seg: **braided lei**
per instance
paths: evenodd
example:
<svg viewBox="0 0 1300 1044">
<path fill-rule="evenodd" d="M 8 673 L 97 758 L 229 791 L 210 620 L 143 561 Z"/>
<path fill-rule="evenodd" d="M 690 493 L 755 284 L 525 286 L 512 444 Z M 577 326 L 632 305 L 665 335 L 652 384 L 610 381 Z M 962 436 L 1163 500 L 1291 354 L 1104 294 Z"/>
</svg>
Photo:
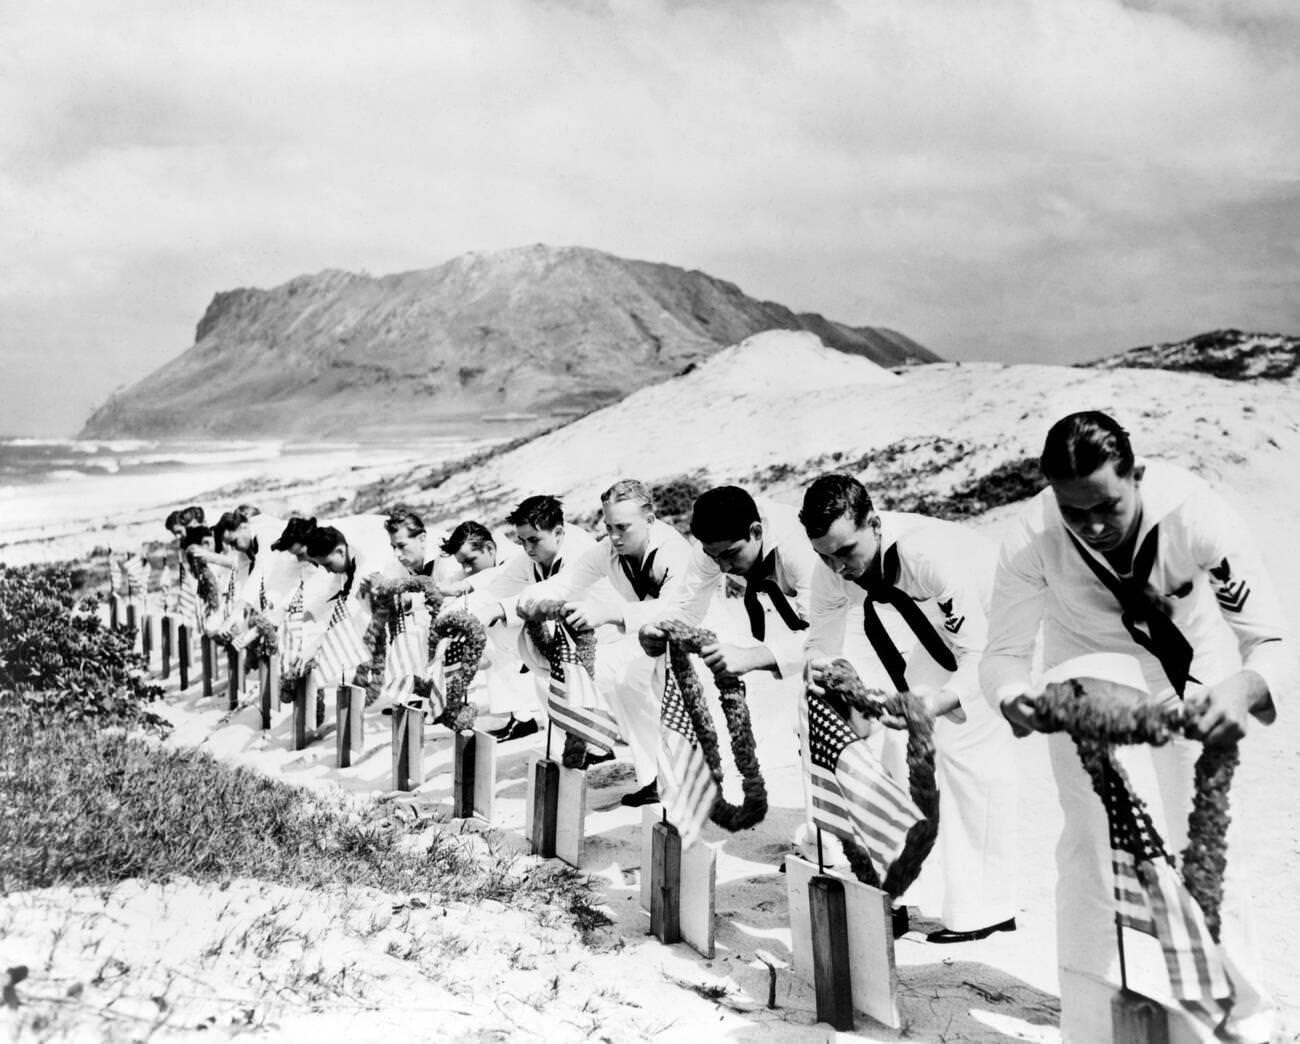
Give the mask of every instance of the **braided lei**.
<svg viewBox="0 0 1300 1044">
<path fill-rule="evenodd" d="M 381 686 L 388 642 L 396 632 L 401 596 L 407 593 L 422 593 L 433 623 L 429 630 L 427 655 L 430 662 L 435 657 L 439 640 L 449 638 L 449 650 L 460 650 L 460 659 L 447 664 L 460 663 L 461 670 L 447 672 L 445 709 L 434 719 L 434 724 L 444 724 L 453 731 L 472 729 L 477 712 L 468 699 L 468 690 L 477 671 L 486 643 L 486 634 L 482 624 L 474 615 L 464 610 L 442 611 L 444 600 L 431 577 L 412 576 L 376 584 L 371 593 L 373 615 L 366 636 L 373 655 L 366 676 L 367 704 L 377 698 Z M 432 690 L 430 679 L 416 677 L 414 692 L 420 699 L 428 698 Z"/>
<path fill-rule="evenodd" d="M 1089 698 L 1078 679 L 1050 685 L 1035 702 L 1042 731 L 1067 731 L 1073 738 L 1082 763 L 1100 796 L 1102 792 L 1102 774 L 1113 744 L 1139 744 L 1162 745 L 1188 731 L 1196 716 L 1183 702 L 1169 707 L 1152 704 L 1099 706 Z M 1201 908 L 1213 940 L 1219 941 L 1223 878 L 1227 860 L 1226 834 L 1230 821 L 1229 790 L 1240 757 L 1236 743 L 1219 747 L 1203 746 L 1194 769 L 1195 796 L 1188 820 L 1188 844 L 1181 857 L 1181 875 L 1189 892 Z"/>
<path fill-rule="evenodd" d="M 556 670 L 560 641 L 557 629 L 547 629 L 547 622 L 562 621 L 567 611 L 567 602 L 557 599 L 541 599 L 517 606 L 517 613 L 524 621 L 524 628 L 530 640 L 541 654 L 550 662 L 552 670 Z M 594 631 L 574 632 L 574 653 L 582 667 L 595 677 L 596 636 Z M 566 731 L 561 762 L 565 768 L 580 768 L 585 764 L 587 744 L 581 737 Z"/>
<path fill-rule="evenodd" d="M 822 683 L 828 692 L 838 694 L 852 707 L 868 719 L 877 720 L 886 715 L 901 717 L 906 723 L 908 738 L 906 753 L 910 796 L 925 817 L 910 827 L 902 852 L 888 870 L 882 884 L 866 851 L 854 842 L 841 838 L 843 850 L 856 877 L 864 883 L 882 889 L 896 900 L 915 880 L 934 845 L 939 826 L 939 794 L 935 777 L 933 721 L 922 700 L 911 692 L 891 693 L 866 687 L 850 664 L 837 659 L 827 670 Z"/>
<path fill-rule="evenodd" d="M 677 621 L 669 621 L 660 625 L 668 640 L 668 667 L 673 673 L 702 751 L 720 792 L 709 817 L 714 823 L 732 832 L 756 825 L 765 817 L 768 805 L 766 787 L 757 758 L 756 747 L 744 683 L 738 678 L 718 683 L 719 697 L 730 738 L 732 754 L 742 781 L 742 802 L 738 805 L 726 801 L 721 794 L 723 776 L 718 737 L 699 678 L 690 660 L 691 653 L 699 654 L 702 647 L 718 643 L 714 632 Z"/>
</svg>

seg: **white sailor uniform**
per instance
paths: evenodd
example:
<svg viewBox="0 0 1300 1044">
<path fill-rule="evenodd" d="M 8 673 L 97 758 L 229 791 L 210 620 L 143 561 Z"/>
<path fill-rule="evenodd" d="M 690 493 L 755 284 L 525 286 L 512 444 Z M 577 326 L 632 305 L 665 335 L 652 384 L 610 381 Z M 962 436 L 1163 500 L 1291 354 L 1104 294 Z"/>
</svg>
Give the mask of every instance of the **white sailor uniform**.
<svg viewBox="0 0 1300 1044">
<path fill-rule="evenodd" d="M 809 659 L 843 656 L 850 608 L 861 607 L 870 652 L 853 663 L 866 684 L 887 688 L 934 689 L 956 698 L 965 721 L 956 721 L 957 714 L 941 716 L 935 723 L 936 773 L 940 798 L 940 821 L 936 852 L 942 871 L 941 921 L 952 932 L 970 931 L 1002 922 L 1015 915 L 1017 774 L 1013 735 L 1002 716 L 991 708 L 979 688 L 979 666 L 987 634 L 987 613 L 997 548 L 978 533 L 957 524 L 908 513 L 880 511 L 883 584 L 870 592 L 819 563 L 814 577 L 811 616 L 806 649 Z M 893 761 L 901 761 L 901 734 L 885 736 Z M 915 643 L 905 662 L 897 650 Z M 892 608 L 876 609 L 882 598 L 892 600 Z"/>
<path fill-rule="evenodd" d="M 1147 462 L 1140 485 L 1141 515 L 1137 546 L 1149 548 L 1145 589 L 1157 597 L 1191 656 L 1181 669 L 1195 683 L 1213 685 L 1244 667 L 1255 671 L 1266 681 L 1275 704 L 1261 717 L 1271 722 L 1279 701 L 1296 683 L 1296 656 L 1283 615 L 1240 517 L 1202 480 L 1176 466 Z M 1160 700 L 1177 699 L 1170 673 L 1180 670 L 1167 648 L 1152 651 L 1134 641 L 1109 582 L 1120 583 L 1107 562 L 1070 535 L 1050 487 L 1032 500 L 1001 548 L 991 615 L 993 624 L 982 670 L 985 690 L 996 703 L 1032 688 L 1031 664 L 1040 627 L 1044 670 L 1089 652 L 1122 652 L 1137 656 L 1150 691 Z M 1053 733 L 1048 739 L 1065 824 L 1057 849 L 1057 945 L 1059 966 L 1118 981 L 1108 834 L 1105 815 L 1069 737 Z M 1222 931 L 1223 948 L 1236 995 L 1229 1026 L 1245 1040 L 1268 1040 L 1274 1016 L 1272 1002 L 1259 982 L 1247 890 L 1240 884 L 1242 851 L 1232 846 L 1230 829 Z M 1124 748 L 1117 752 L 1149 807 L 1169 851 L 1181 853 L 1187 838 L 1186 816 L 1193 794 L 1191 766 L 1200 746 L 1179 740 L 1160 748 Z M 1062 1029 L 1065 1039 L 1085 1044 L 1077 1028 L 1090 1022 L 1080 999 L 1062 992 Z"/>
</svg>

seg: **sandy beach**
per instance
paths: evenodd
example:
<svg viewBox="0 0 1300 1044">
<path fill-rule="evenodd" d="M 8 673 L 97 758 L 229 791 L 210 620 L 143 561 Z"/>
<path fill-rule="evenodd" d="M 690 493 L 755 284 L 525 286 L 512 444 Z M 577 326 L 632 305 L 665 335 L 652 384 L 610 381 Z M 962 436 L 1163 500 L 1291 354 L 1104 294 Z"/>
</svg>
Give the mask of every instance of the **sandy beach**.
<svg viewBox="0 0 1300 1044">
<path fill-rule="evenodd" d="M 330 891 L 313 897 L 266 882 L 235 882 L 226 890 L 179 879 L 171 884 L 12 894 L 0 901 L 0 964 L 32 968 L 24 990 L 38 997 L 66 996 L 70 983 L 85 982 L 71 1040 L 247 1036 L 252 1039 L 377 1041 L 399 1035 L 431 1040 L 880 1041 L 1058 1042 L 1052 849 L 1061 823 L 1043 739 L 1019 742 L 1020 802 L 1015 810 L 1020 866 L 1018 931 L 950 947 L 926 944 L 922 932 L 937 925 L 926 875 L 914 890 L 914 931 L 896 942 L 902 1029 L 893 1032 L 860 1017 L 852 1034 L 815 1024 L 813 990 L 792 974 L 785 877 L 777 870 L 803 805 L 792 738 L 793 710 L 777 684 L 754 683 L 749 698 L 772 807 L 761 826 L 731 836 L 710 825 L 704 841 L 718 846 L 716 956 L 708 961 L 684 945 L 659 945 L 639 904 L 641 813 L 616 802 L 636 785 L 621 761 L 590 772 L 584 871 L 592 876 L 611 923 L 581 936 L 530 911 Z M 312 476 L 286 475 L 262 488 L 284 504 L 309 509 L 328 501 L 374 511 L 380 499 L 412 503 L 440 522 L 475 516 L 495 525 L 524 494 L 547 491 L 563 497 L 570 517 L 593 512 L 599 490 L 625 474 L 653 482 L 684 473 L 703 483 L 732 480 L 791 503 L 816 471 L 852 464 L 872 491 L 944 496 L 1010 461 L 1037 454 L 1048 422 L 1071 409 L 1106 408 L 1130 427 L 1140 453 L 1190 466 L 1228 494 L 1252 527 L 1281 591 L 1300 589 L 1300 557 L 1290 539 L 1300 499 L 1288 465 L 1300 451 L 1300 418 L 1294 385 L 1228 383 L 1193 374 L 977 364 L 929 366 L 896 374 L 822 348 L 808 335 L 775 334 L 729 349 L 695 369 L 451 477 L 431 493 L 419 487 L 426 464 L 396 455 Z M 332 734 L 294 753 L 286 707 L 263 733 L 251 688 L 234 712 L 171 679 L 157 710 L 175 726 L 167 743 L 192 747 L 356 806 L 358 815 L 446 823 L 469 846 L 503 846 L 530 860 L 523 837 L 527 763 L 536 739 L 503 745 L 493 822 L 451 821 L 451 735 L 441 726 L 426 731 L 426 783 L 410 794 L 392 792 L 388 718 L 367 714 L 364 751 L 351 769 L 335 769 Z M 1286 706 L 1273 727 L 1255 729 L 1246 741 L 1231 803 L 1245 844 L 1229 858 L 1249 867 L 1266 979 L 1281 1009 L 1284 1040 L 1300 1040 L 1300 918 L 1293 883 L 1300 874 L 1300 727 Z M 92 529 L 60 537 L 58 558 L 111 539 L 115 549 L 162 530 L 139 514 L 105 512 Z M 314 997 L 275 992 L 285 962 L 322 968 L 322 982 L 344 970 L 358 983 L 345 1004 L 325 987 Z M 280 921 L 296 925 L 294 940 L 261 958 L 224 956 L 218 941 Z M 969 523 L 996 540 L 1017 511 L 1014 505 L 989 510 Z M 722 629 L 739 626 L 739 604 L 722 602 L 710 622 Z M 776 963 L 776 1008 L 767 1008 L 769 971 L 761 956 Z M 131 970 L 116 978 L 101 971 L 109 953 Z M 434 966 L 451 977 L 434 986 L 420 972 Z M 224 507 L 221 495 L 195 491 L 198 501 Z"/>
</svg>

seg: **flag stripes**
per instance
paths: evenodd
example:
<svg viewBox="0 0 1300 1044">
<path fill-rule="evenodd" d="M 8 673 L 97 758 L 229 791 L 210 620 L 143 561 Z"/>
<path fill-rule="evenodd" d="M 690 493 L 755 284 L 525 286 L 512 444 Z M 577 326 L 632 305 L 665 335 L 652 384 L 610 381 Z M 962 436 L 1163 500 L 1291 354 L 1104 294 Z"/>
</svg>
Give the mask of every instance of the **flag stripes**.
<svg viewBox="0 0 1300 1044">
<path fill-rule="evenodd" d="M 924 818 L 906 790 L 886 772 L 877 758 L 825 698 L 806 693 L 801 708 L 809 750 L 809 784 L 814 825 L 862 846 L 867 852 L 881 879 L 903 848 L 910 827 Z"/>
<path fill-rule="evenodd" d="M 380 692 L 380 698 L 395 702 L 411 695 L 416 677 L 424 677 L 427 665 L 427 637 L 417 624 L 413 610 L 403 601 L 394 619 L 393 628 L 389 634 L 385 657 L 383 682 Z"/>
<path fill-rule="evenodd" d="M 345 599 L 337 599 L 328 625 L 316 654 L 316 666 L 326 681 L 331 684 L 336 677 L 345 683 L 351 678 L 357 667 L 368 658 L 365 646 L 357 631 L 356 625 Z"/>
<path fill-rule="evenodd" d="M 591 744 L 609 750 L 621 739 L 613 714 L 606 710 L 591 675 L 578 659 L 575 648 L 575 641 L 563 624 L 556 624 L 556 653 L 553 657 L 548 690 L 548 710 L 553 723 L 567 732 L 574 734 Z"/>
<path fill-rule="evenodd" d="M 666 655 L 659 667 L 665 674 L 661 704 L 661 740 L 658 761 L 658 787 L 666 818 L 678 831 L 684 849 L 688 847 L 697 839 L 719 796 L 719 788 L 696 736 L 694 727 L 687 713 L 680 688 Z"/>
</svg>

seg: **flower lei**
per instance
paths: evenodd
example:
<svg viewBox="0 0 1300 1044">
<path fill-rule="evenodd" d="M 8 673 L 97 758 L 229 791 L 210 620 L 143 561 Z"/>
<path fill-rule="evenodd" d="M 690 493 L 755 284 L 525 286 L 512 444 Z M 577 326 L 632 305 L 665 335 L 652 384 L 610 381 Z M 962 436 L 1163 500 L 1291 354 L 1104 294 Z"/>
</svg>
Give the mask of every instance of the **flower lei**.
<svg viewBox="0 0 1300 1044">
<path fill-rule="evenodd" d="M 1163 745 L 1176 736 L 1187 734 L 1196 717 L 1184 702 L 1169 707 L 1152 704 L 1098 706 L 1088 698 L 1079 680 L 1049 685 L 1035 702 L 1042 731 L 1066 731 L 1073 737 L 1081 760 L 1098 794 L 1102 794 L 1102 774 L 1113 744 L 1138 744 Z M 1202 910 L 1213 940 L 1219 940 L 1223 879 L 1227 861 L 1226 833 L 1230 821 L 1229 790 L 1240 755 L 1236 743 L 1220 747 L 1203 746 L 1194 769 L 1195 797 L 1188 819 L 1188 844 L 1181 857 L 1181 873 L 1185 885 Z M 1138 814 L 1145 815 L 1145 805 L 1135 797 Z"/>
<path fill-rule="evenodd" d="M 432 657 L 439 641 L 444 637 L 449 639 L 449 656 L 459 648 L 461 656 L 452 663 L 459 663 L 460 670 L 445 672 L 446 685 L 444 710 L 433 720 L 456 732 L 473 728 L 478 709 L 468 699 L 468 690 L 477 671 L 486 645 L 486 630 L 476 616 L 465 610 L 454 610 L 440 614 L 430 628 L 429 643 Z M 429 695 L 431 684 L 427 679 L 416 679 L 415 692 L 423 698 Z"/>
<path fill-rule="evenodd" d="M 214 574 L 209 563 L 198 555 L 197 544 L 185 549 L 185 557 L 192 573 L 195 577 L 197 593 L 203 604 L 206 615 L 215 614 L 220 608 L 220 596 Z"/>
<path fill-rule="evenodd" d="M 524 621 L 524 629 L 529 639 L 554 670 L 559 653 L 558 629 L 548 630 L 546 622 L 563 620 L 567 611 L 567 602 L 557 599 L 541 599 L 517 605 L 517 613 Z M 596 637 L 594 631 L 574 632 L 574 653 L 582 667 L 595 677 Z M 581 768 L 586 761 L 587 743 L 575 734 L 563 730 L 565 735 L 561 763 L 565 768 Z"/>
<path fill-rule="evenodd" d="M 925 817 L 910 827 L 902 852 L 888 869 L 882 884 L 867 852 L 853 841 L 841 839 L 844 852 L 855 875 L 862 882 L 882 889 L 894 899 L 902 895 L 917 877 L 936 840 L 939 823 L 939 794 L 935 777 L 933 721 L 922 700 L 910 692 L 892 693 L 867 688 L 848 661 L 836 660 L 826 671 L 823 684 L 827 692 L 839 695 L 852 707 L 867 718 L 877 720 L 887 714 L 903 718 L 908 734 L 906 757 L 908 769 L 910 796 Z"/>
<path fill-rule="evenodd" d="M 428 634 L 427 657 L 432 662 L 439 643 L 443 638 L 449 639 L 449 654 L 460 653 L 446 667 L 459 663 L 460 670 L 445 672 L 446 686 L 444 709 L 433 721 L 455 731 L 472 729 L 478 711 L 468 699 L 468 690 L 477 671 L 486 643 L 486 633 L 481 622 L 473 614 L 463 610 L 443 611 L 444 600 L 432 578 L 423 576 L 410 576 L 376 584 L 371 591 L 372 617 L 365 639 L 373 652 L 365 680 L 368 704 L 378 697 L 382 679 L 388 642 L 396 632 L 401 595 L 411 592 L 422 593 L 432 621 Z M 416 677 L 413 693 L 423 700 L 431 695 L 433 684 L 430 679 Z"/>
<path fill-rule="evenodd" d="M 396 621 L 401 609 L 401 595 L 414 591 L 423 594 L 431 619 L 436 619 L 444 602 L 431 577 L 412 576 L 376 584 L 371 591 L 372 616 L 364 641 L 372 651 L 371 660 L 365 673 L 366 703 L 371 704 L 378 698 L 383 676 L 388 642 L 396 634 Z M 431 631 L 430 635 L 429 656 L 430 661 L 436 652 L 436 642 Z"/>
<path fill-rule="evenodd" d="M 719 697 L 730 737 L 732 754 L 742 780 L 743 801 L 740 805 L 729 803 L 721 796 L 722 770 L 717 732 L 706 704 L 702 687 L 690 659 L 692 653 L 698 654 L 703 646 L 718 643 L 714 632 L 678 621 L 668 621 L 660 625 L 668 640 L 668 669 L 672 671 L 711 773 L 718 786 L 718 796 L 710 813 L 711 821 L 732 832 L 753 826 L 764 819 L 768 805 L 766 787 L 758 762 L 755 742 L 744 683 L 739 678 L 718 683 Z"/>
<path fill-rule="evenodd" d="M 253 609 L 249 614 L 249 627 L 256 632 L 261 653 L 268 657 L 275 655 L 279 652 L 279 628 L 263 613 Z"/>
</svg>

